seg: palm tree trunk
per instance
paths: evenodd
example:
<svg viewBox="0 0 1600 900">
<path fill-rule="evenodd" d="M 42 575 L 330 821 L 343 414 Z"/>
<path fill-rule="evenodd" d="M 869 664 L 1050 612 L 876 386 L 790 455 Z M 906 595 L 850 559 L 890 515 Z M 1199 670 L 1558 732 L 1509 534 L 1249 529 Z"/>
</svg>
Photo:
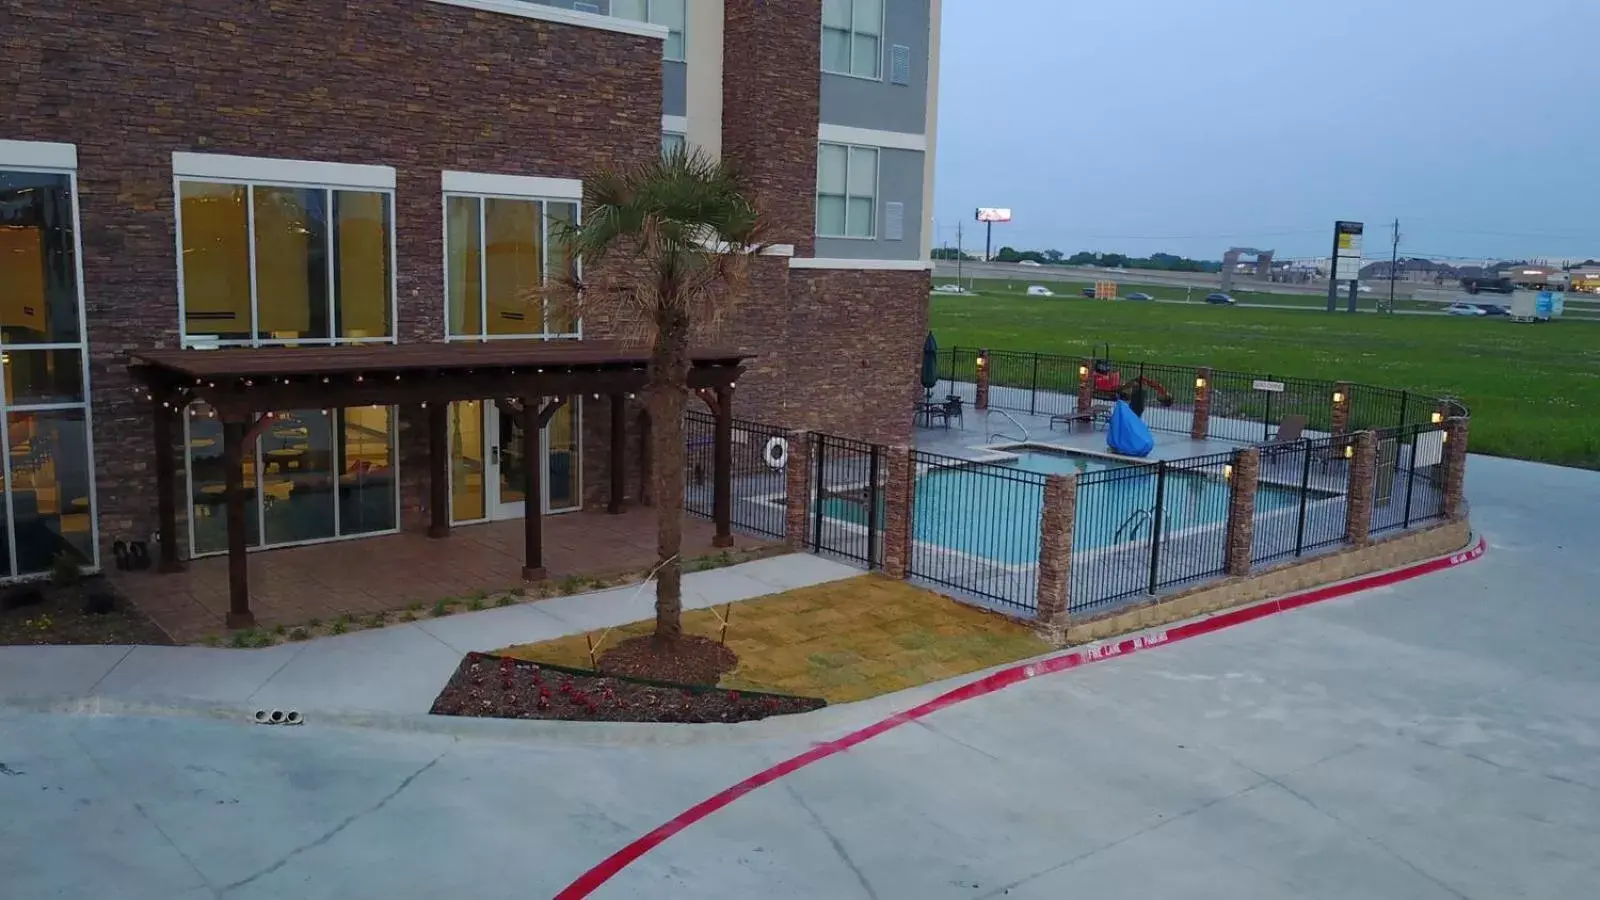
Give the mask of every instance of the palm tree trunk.
<svg viewBox="0 0 1600 900">
<path fill-rule="evenodd" d="M 682 633 L 682 556 L 685 454 L 683 419 L 689 367 L 688 349 L 689 323 L 686 314 L 665 304 L 657 312 L 657 325 L 649 372 L 649 404 L 651 412 L 651 479 L 658 518 L 657 527 L 658 559 L 655 639 L 659 642 L 676 643 Z"/>
</svg>

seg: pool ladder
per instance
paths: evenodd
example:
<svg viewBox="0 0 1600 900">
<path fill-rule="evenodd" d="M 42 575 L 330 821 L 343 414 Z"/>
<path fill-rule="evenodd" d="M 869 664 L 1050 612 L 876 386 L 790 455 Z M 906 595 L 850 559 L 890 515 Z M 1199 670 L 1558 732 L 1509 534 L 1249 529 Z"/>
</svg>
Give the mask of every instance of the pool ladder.
<svg viewBox="0 0 1600 900">
<path fill-rule="evenodd" d="M 1141 526 L 1148 526 L 1152 532 L 1155 519 L 1154 507 L 1148 509 L 1142 508 L 1134 510 L 1124 522 L 1120 525 L 1115 534 L 1114 541 L 1133 540 L 1139 536 Z M 1165 514 L 1165 521 L 1170 524 L 1171 514 L 1169 509 Z"/>
<path fill-rule="evenodd" d="M 1007 412 L 1003 410 L 990 408 L 990 413 L 998 413 L 1018 428 L 1021 433 L 1021 437 L 1015 440 L 1019 443 L 1027 443 L 1032 439 L 1026 428 Z M 999 432 L 989 434 L 988 442 L 992 442 L 998 438 L 1004 438 L 1011 439 L 1012 436 Z"/>
</svg>

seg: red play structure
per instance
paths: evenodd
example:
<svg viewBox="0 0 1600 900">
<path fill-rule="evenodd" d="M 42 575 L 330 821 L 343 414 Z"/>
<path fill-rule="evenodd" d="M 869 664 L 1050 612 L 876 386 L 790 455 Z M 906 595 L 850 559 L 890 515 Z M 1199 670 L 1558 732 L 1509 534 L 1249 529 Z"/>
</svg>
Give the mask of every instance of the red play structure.
<svg viewBox="0 0 1600 900">
<path fill-rule="evenodd" d="M 1154 393 L 1161 406 L 1173 406 L 1174 399 L 1168 390 L 1160 383 L 1147 377 L 1139 376 L 1127 381 L 1123 380 L 1121 373 L 1107 362 L 1098 361 L 1092 374 L 1093 392 L 1096 399 L 1111 401 L 1119 399 L 1131 402 L 1134 389 L 1142 385 L 1146 390 Z"/>
</svg>

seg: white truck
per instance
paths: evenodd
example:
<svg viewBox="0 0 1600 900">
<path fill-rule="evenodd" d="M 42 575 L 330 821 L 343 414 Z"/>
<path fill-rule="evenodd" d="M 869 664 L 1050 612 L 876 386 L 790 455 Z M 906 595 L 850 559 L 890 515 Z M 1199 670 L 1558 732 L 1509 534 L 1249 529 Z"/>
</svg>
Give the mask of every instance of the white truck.
<svg viewBox="0 0 1600 900">
<path fill-rule="evenodd" d="M 1564 310 L 1564 293 L 1557 291 L 1541 291 L 1519 290 L 1513 294 L 1510 309 L 1511 321 L 1527 323 L 1545 321 L 1560 318 Z"/>
</svg>

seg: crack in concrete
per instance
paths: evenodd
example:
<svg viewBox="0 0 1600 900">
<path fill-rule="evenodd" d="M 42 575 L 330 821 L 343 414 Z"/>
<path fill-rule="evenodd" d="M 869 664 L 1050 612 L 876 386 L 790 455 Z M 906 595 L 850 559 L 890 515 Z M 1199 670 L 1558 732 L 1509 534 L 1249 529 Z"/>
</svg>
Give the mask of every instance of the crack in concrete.
<svg viewBox="0 0 1600 900">
<path fill-rule="evenodd" d="M 127 794 L 101 765 L 85 743 L 79 738 L 76 727 L 68 730 L 68 735 L 88 760 L 98 774 L 119 791 L 133 808 L 186 864 L 200 881 L 201 885 L 215 897 L 220 897 L 220 893 L 199 868 L 196 862 L 182 849 L 150 814 L 144 806 Z"/>
<path fill-rule="evenodd" d="M 447 755 L 447 750 L 403 779 L 398 786 L 372 806 L 348 817 L 318 838 L 292 850 L 267 867 L 245 878 L 222 887 L 217 893 L 219 897 L 236 889 L 254 882 L 281 869 L 299 855 L 326 844 L 339 834 L 357 821 L 379 811 L 406 789 L 418 778 L 432 768 Z"/>
<path fill-rule="evenodd" d="M 291 653 L 288 658 L 260 683 L 245 699 L 245 704 L 250 704 L 259 693 L 279 674 L 293 662 L 306 650 L 305 646 L 300 646 Z"/>
<path fill-rule="evenodd" d="M 786 791 L 808 815 L 830 844 L 839 858 L 853 874 L 870 900 L 878 900 L 878 896 L 872 885 L 847 852 L 842 844 L 833 834 L 820 817 L 798 793 L 791 782 L 783 782 Z"/>
<path fill-rule="evenodd" d="M 924 719 L 917 719 L 913 722 L 933 734 L 978 754 L 994 762 L 1005 764 L 1006 761 L 973 744 L 956 737 L 941 729 L 936 727 Z"/>
<path fill-rule="evenodd" d="M 128 658 L 129 658 L 137 647 L 130 646 L 124 654 L 109 668 L 95 682 L 85 693 L 85 696 L 93 696 L 103 682 Z"/>
<path fill-rule="evenodd" d="M 1428 747 L 1488 765 L 1498 770 L 1550 780 L 1562 784 L 1600 792 L 1600 787 L 1578 780 L 1554 774 L 1502 763 L 1493 760 L 1460 748 L 1451 747 L 1423 737 L 1405 734 L 1401 731 L 1400 735 Z"/>
</svg>

